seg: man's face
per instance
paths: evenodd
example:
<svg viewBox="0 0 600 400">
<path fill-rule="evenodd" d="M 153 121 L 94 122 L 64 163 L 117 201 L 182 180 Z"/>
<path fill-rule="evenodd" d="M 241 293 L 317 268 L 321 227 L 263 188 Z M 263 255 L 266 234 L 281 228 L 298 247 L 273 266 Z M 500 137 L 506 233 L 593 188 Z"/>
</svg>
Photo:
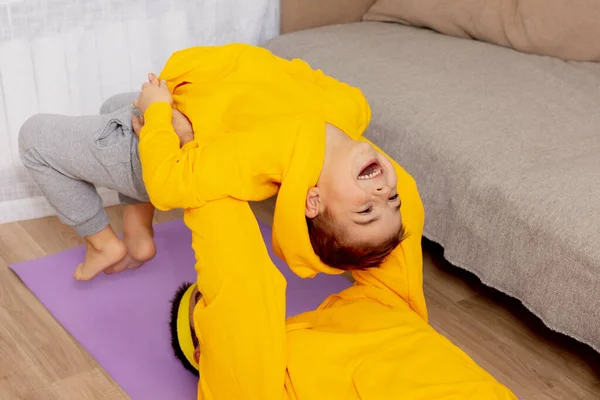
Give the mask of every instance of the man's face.
<svg viewBox="0 0 600 400">
<path fill-rule="evenodd" d="M 199 361 L 200 353 L 200 349 L 199 342 L 196 335 L 195 330 L 194 319 L 193 314 L 195 307 L 202 297 L 202 294 L 198 290 L 197 285 L 193 290 L 190 297 L 189 316 L 190 326 L 192 334 L 192 338 L 195 348 L 194 357 L 197 363 Z"/>
</svg>

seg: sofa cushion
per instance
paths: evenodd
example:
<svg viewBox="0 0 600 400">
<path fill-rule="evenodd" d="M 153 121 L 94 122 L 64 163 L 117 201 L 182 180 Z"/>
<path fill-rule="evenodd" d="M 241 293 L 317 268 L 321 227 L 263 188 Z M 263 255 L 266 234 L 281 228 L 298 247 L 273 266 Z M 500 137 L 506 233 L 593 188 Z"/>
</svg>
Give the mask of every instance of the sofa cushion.
<svg viewBox="0 0 600 400">
<path fill-rule="evenodd" d="M 362 19 L 366 21 L 379 21 L 398 22 L 408 25 L 430 28 L 444 34 L 467 38 L 472 38 L 516 49 L 524 52 L 552 56 L 567 60 L 592 61 L 600 61 L 600 1 L 579 0 L 391 0 L 378 0 Z"/>
<path fill-rule="evenodd" d="M 299 57 L 328 74 L 361 88 L 372 106 L 373 116 L 366 135 L 401 164 L 417 181 L 426 211 L 425 237 L 444 245 L 446 259 L 474 273 L 485 283 L 519 299 L 550 327 L 600 349 L 600 222 L 600 65 L 589 63 L 567 63 L 554 58 L 530 55 L 476 41 L 463 40 L 397 24 L 362 22 L 298 32 L 278 37 L 265 45 L 275 53 L 288 58 Z"/>
</svg>

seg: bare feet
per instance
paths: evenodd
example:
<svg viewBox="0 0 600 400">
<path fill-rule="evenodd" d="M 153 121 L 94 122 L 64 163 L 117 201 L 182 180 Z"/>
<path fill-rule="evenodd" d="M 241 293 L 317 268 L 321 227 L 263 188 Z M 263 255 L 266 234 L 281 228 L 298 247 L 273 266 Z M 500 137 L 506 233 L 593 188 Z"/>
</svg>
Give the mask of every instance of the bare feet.
<svg viewBox="0 0 600 400">
<path fill-rule="evenodd" d="M 101 231 L 93 235 L 85 237 L 86 247 L 86 253 L 84 262 L 76 267 L 74 274 L 74 279 L 85 281 L 93 279 L 96 275 L 110 267 L 124 258 L 127 253 L 127 249 L 125 243 L 118 238 L 110 226 L 108 226 Z"/>
<path fill-rule="evenodd" d="M 104 273 L 111 274 L 121 272 L 127 269 L 134 269 L 138 268 L 155 256 L 156 250 L 152 235 L 152 233 L 147 231 L 145 232 L 140 231 L 138 235 L 134 236 L 126 234 L 123 240 L 127 250 L 127 253 L 124 258 L 111 267 L 106 269 Z"/>
<path fill-rule="evenodd" d="M 154 207 L 149 203 L 129 205 L 123 205 L 124 240 L 123 241 L 127 251 L 125 257 L 113 266 L 104 270 L 108 274 L 117 273 L 129 269 L 139 268 L 144 262 L 148 261 L 154 257 L 156 253 L 156 249 L 153 237 L 154 233 L 152 223 L 152 219 L 154 212 Z"/>
</svg>

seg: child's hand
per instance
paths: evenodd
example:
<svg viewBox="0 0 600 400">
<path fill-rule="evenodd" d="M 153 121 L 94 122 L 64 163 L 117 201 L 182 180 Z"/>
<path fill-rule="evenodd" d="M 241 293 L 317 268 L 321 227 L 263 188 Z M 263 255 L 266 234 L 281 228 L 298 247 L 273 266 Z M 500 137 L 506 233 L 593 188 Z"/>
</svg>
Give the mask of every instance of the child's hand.
<svg viewBox="0 0 600 400">
<path fill-rule="evenodd" d="M 134 106 L 141 111 L 142 115 L 143 115 L 148 107 L 155 102 L 165 102 L 172 106 L 173 102 L 173 99 L 171 94 L 165 81 L 159 81 L 155 74 L 148 74 L 149 82 L 145 82 L 142 86 L 142 90 L 137 100 L 134 101 Z"/>
</svg>

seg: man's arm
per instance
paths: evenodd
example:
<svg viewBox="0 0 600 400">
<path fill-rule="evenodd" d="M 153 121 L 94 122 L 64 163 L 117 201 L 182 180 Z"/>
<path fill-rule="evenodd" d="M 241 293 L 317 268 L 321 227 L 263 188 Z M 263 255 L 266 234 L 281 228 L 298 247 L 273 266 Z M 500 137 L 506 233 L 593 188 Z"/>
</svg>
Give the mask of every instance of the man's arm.
<svg viewBox="0 0 600 400">
<path fill-rule="evenodd" d="M 139 152 L 144 182 L 151 201 L 155 207 L 161 210 L 167 210 L 177 208 L 192 208 L 202 206 L 205 202 L 196 196 L 193 166 L 201 150 L 194 141 L 189 141 L 181 147 L 182 141 L 175 131 L 172 124 L 172 108 L 168 103 L 158 102 L 150 105 L 144 114 L 144 124 L 140 132 Z"/>
<path fill-rule="evenodd" d="M 193 246 L 197 261 L 196 265 L 198 290 L 204 295 L 194 311 L 195 330 L 201 346 L 200 366 L 199 399 L 214 400 L 279 400 L 283 398 L 286 365 L 285 342 L 285 301 L 286 281 L 270 259 L 257 223 L 248 203 L 230 198 L 211 202 L 198 209 L 186 211 L 186 222 L 193 232 Z"/>
</svg>

